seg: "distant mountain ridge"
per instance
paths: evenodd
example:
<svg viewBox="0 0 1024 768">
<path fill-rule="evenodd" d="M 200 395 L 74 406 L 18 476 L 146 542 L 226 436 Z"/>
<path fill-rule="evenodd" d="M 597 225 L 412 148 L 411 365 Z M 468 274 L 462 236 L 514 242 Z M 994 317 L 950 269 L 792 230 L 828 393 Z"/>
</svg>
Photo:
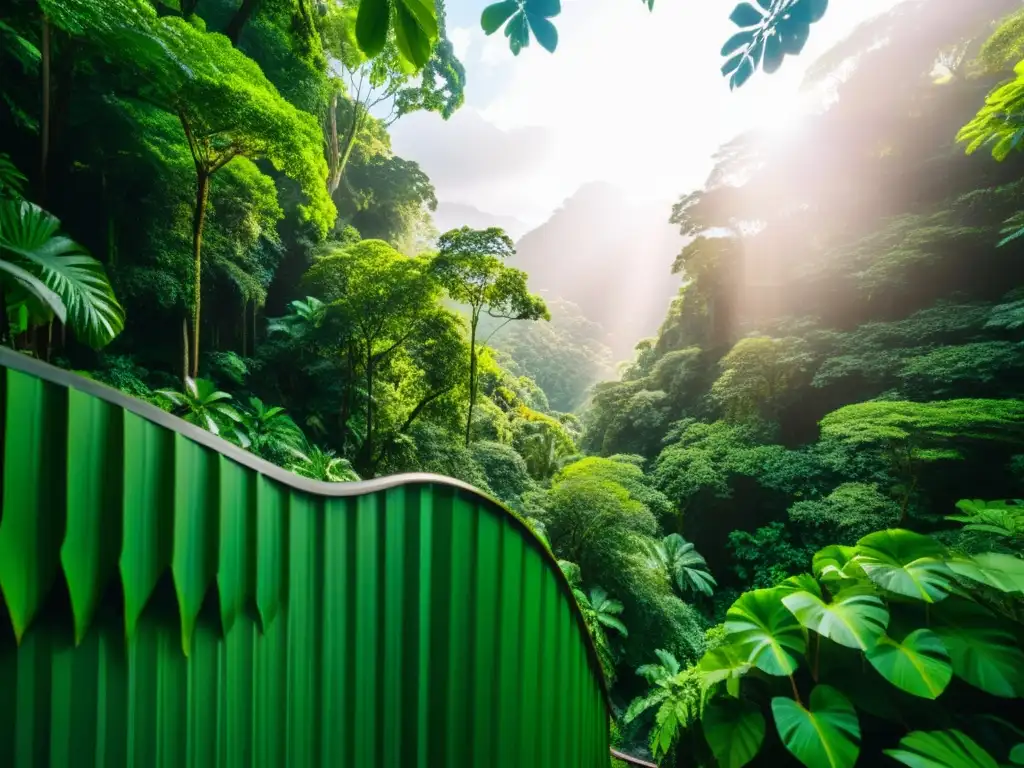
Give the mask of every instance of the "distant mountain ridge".
<svg viewBox="0 0 1024 768">
<path fill-rule="evenodd" d="M 494 214 L 483 211 L 471 205 L 460 203 L 443 201 L 438 203 L 437 209 L 433 213 L 432 217 L 435 228 L 441 233 L 464 226 L 468 226 L 474 229 L 485 229 L 491 227 L 500 227 L 514 240 L 518 239 L 529 229 L 528 225 L 514 217 Z"/>
<path fill-rule="evenodd" d="M 596 182 L 581 186 L 545 223 L 522 236 L 516 244 L 517 253 L 509 263 L 528 272 L 530 289 L 549 299 L 560 298 L 576 304 L 587 319 L 601 325 L 605 335 L 601 341 L 611 348 L 616 360 L 631 359 L 635 345 L 640 339 L 654 334 L 664 317 L 668 304 L 678 291 L 680 278 L 671 274 L 671 265 L 685 241 L 675 226 L 668 223 L 671 207 L 667 204 L 631 204 L 621 190 L 607 183 Z"/>
</svg>

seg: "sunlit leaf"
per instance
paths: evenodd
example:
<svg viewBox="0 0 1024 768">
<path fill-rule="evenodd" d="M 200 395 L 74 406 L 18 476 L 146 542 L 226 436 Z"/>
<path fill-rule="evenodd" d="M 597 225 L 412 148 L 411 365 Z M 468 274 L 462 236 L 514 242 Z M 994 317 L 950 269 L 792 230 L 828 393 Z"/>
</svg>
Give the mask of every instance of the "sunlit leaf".
<svg viewBox="0 0 1024 768">
<path fill-rule="evenodd" d="M 914 768 L 999 768 L 996 760 L 968 736 L 957 730 L 945 731 L 915 731 L 910 733 L 899 742 L 899 748 L 883 750 L 885 754 L 897 761 Z"/>
<path fill-rule="evenodd" d="M 900 643 L 888 637 L 882 637 L 875 646 L 867 650 L 866 655 L 868 660 L 879 673 L 895 686 L 913 695 L 934 700 L 946 689 L 952 677 L 952 668 L 949 653 L 939 637 L 932 631 L 923 628 L 910 633 Z"/>
<path fill-rule="evenodd" d="M 948 566 L 956 574 L 986 585 L 1005 593 L 1024 593 L 1024 559 L 1006 554 L 989 552 L 969 557 L 955 558 L 949 561 Z"/>
<path fill-rule="evenodd" d="M 904 530 L 886 530 L 864 536 L 857 544 L 857 554 L 855 559 L 870 580 L 879 586 L 891 592 L 931 603 L 940 601 L 948 595 L 951 576 L 945 561 L 946 551 L 934 538 Z"/>
<path fill-rule="evenodd" d="M 804 627 L 818 633 L 843 646 L 865 650 L 871 648 L 884 633 L 889 621 L 889 614 L 883 602 L 863 587 L 853 587 L 837 594 L 830 603 L 826 603 L 819 597 L 808 592 L 796 592 L 783 596 L 782 601 Z"/>
<path fill-rule="evenodd" d="M 544 17 L 527 12 L 526 16 L 532 31 L 539 44 L 548 51 L 553 53 L 557 47 L 558 39 L 557 31 L 554 25 Z"/>
<path fill-rule="evenodd" d="M 356 37 L 360 48 L 368 57 L 373 57 L 382 51 L 387 41 L 390 12 L 390 0 L 360 0 L 356 23 Z"/>
<path fill-rule="evenodd" d="M 762 589 L 745 593 L 730 607 L 726 615 L 725 626 L 730 642 L 735 645 L 748 662 L 770 675 L 789 675 L 797 668 L 797 658 L 803 654 L 806 648 L 805 632 L 797 620 L 783 604 L 781 598 L 785 593 L 772 589 Z"/>
<path fill-rule="evenodd" d="M 778 697 L 772 699 L 771 707 L 779 735 L 787 750 L 808 768 L 851 768 L 856 763 L 859 752 L 860 729 L 856 711 L 847 698 L 836 689 L 826 685 L 818 685 L 811 692 L 809 710 L 790 698 Z"/>
</svg>

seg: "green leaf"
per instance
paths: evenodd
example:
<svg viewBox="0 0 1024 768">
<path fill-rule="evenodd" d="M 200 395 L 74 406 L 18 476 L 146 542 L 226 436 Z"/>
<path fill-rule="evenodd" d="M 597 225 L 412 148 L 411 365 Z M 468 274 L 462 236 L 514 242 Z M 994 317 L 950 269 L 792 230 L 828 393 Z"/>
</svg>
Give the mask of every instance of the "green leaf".
<svg viewBox="0 0 1024 768">
<path fill-rule="evenodd" d="M 866 652 L 867 659 L 878 672 L 895 686 L 915 696 L 934 700 L 946 689 L 952 677 L 952 667 L 948 651 L 937 634 L 927 629 L 919 629 L 906 636 L 901 643 L 887 637 L 882 637 L 877 644 Z"/>
<path fill-rule="evenodd" d="M 504 1 L 487 6 L 482 13 L 481 18 L 481 26 L 486 35 L 492 34 L 506 22 L 519 8 L 519 3 L 514 0 L 504 0 Z"/>
<path fill-rule="evenodd" d="M 0 272 L 6 273 L 20 283 L 38 299 L 43 302 L 50 311 L 63 322 L 66 318 L 66 309 L 60 297 L 52 291 L 40 280 L 34 275 L 17 265 L 0 259 Z"/>
<path fill-rule="evenodd" d="M 0 204 L 0 253 L 6 252 L 15 258 L 6 260 L 31 273 L 58 297 L 66 311 L 66 320 L 79 336 L 92 347 L 99 348 L 110 342 L 124 328 L 124 311 L 117 301 L 101 264 L 90 256 L 79 244 L 57 234 L 60 220 L 38 207 L 27 202 L 6 201 Z M 21 277 L 21 282 L 60 317 L 64 317 L 63 310 L 54 304 L 50 295 L 39 291 L 35 283 Z"/>
<path fill-rule="evenodd" d="M 356 28 L 356 39 L 361 50 L 369 57 L 375 56 L 381 52 L 386 44 L 390 12 L 390 0 L 361 0 L 357 13 Z"/>
<path fill-rule="evenodd" d="M 808 592 L 796 592 L 782 597 L 782 602 L 794 615 L 803 626 L 843 646 L 865 650 L 871 648 L 884 633 L 889 621 L 889 614 L 881 600 L 864 587 L 856 586 L 838 593 L 831 603 L 826 604 L 818 597 Z"/>
<path fill-rule="evenodd" d="M 561 12 L 560 0 L 526 0 L 525 7 L 527 13 L 548 18 L 556 16 Z"/>
<path fill-rule="evenodd" d="M 720 698 L 711 703 L 704 711 L 701 720 L 701 725 L 708 743 L 720 768 L 740 768 L 750 762 L 758 753 L 762 745 L 766 730 L 764 716 L 756 705 L 746 700 L 731 698 Z"/>
<path fill-rule="evenodd" d="M 846 579 L 855 577 L 864 573 L 854 559 L 858 550 L 854 547 L 838 545 L 831 545 L 824 548 L 815 554 L 812 561 L 812 570 L 815 575 L 824 580 Z"/>
<path fill-rule="evenodd" d="M 884 754 L 912 768 L 998 768 L 998 763 L 981 747 L 968 736 L 957 730 L 945 731 L 915 731 L 910 733 L 899 742 L 899 748 L 884 750 Z"/>
<path fill-rule="evenodd" d="M 395 7 L 395 42 L 402 56 L 417 68 L 422 68 L 430 58 L 432 47 L 432 42 L 408 8 L 403 0 L 398 0 Z"/>
<path fill-rule="evenodd" d="M 952 598 L 935 607 L 932 612 L 934 632 L 939 636 L 949 653 L 954 674 L 972 685 L 997 697 L 1012 698 L 1024 696 L 1024 653 L 1019 649 L 1016 636 L 1003 626 L 995 615 L 973 601 L 959 598 Z"/>
<path fill-rule="evenodd" d="M 947 597 L 951 579 L 949 570 L 945 562 L 946 550 L 932 537 L 904 530 L 887 530 L 870 534 L 861 539 L 856 546 L 857 553 L 855 560 L 872 582 L 891 592 L 931 603 L 937 602 Z"/>
<path fill-rule="evenodd" d="M 810 695 L 810 710 L 805 709 L 800 703 L 785 697 L 772 698 L 771 705 L 777 730 L 784 745 L 799 761 L 809 768 L 851 768 L 856 763 L 859 752 L 860 729 L 856 711 L 847 698 L 837 690 L 827 685 L 817 685 Z"/>
<path fill-rule="evenodd" d="M 557 30 L 553 24 L 544 17 L 532 14 L 528 11 L 526 14 L 530 27 L 539 44 L 549 52 L 553 53 L 557 47 L 558 39 Z"/>
<path fill-rule="evenodd" d="M 744 2 L 735 7 L 729 18 L 735 24 L 740 27 L 753 27 L 761 24 L 766 18 L 759 10 L 749 3 Z"/>
<path fill-rule="evenodd" d="M 1014 745 L 1009 754 L 1009 758 L 1010 762 L 1016 765 L 1024 765 L 1024 743 Z"/>
<path fill-rule="evenodd" d="M 737 647 L 741 655 L 747 661 L 768 674 L 780 676 L 791 674 L 798 666 L 797 658 L 806 650 L 806 638 L 801 625 L 782 603 L 781 598 L 785 593 L 772 589 L 761 589 L 745 593 L 730 607 L 726 615 L 725 628 L 731 643 Z"/>
<path fill-rule="evenodd" d="M 1024 560 L 1011 555 L 991 552 L 979 554 L 968 558 L 959 558 L 948 561 L 948 566 L 954 573 L 981 583 L 1005 593 L 1024 593 Z"/>
<path fill-rule="evenodd" d="M 399 6 L 404 7 L 415 20 L 417 25 L 431 45 L 437 40 L 439 32 L 436 7 L 433 0 L 398 0 Z"/>
<path fill-rule="evenodd" d="M 713 649 L 706 652 L 698 664 L 698 673 L 703 687 L 708 688 L 716 683 L 741 677 L 747 673 L 751 667 L 744 648 L 730 644 L 726 644 Z"/>
<path fill-rule="evenodd" d="M 786 578 L 774 588 L 784 593 L 801 592 L 801 591 L 808 592 L 820 598 L 822 595 L 821 589 L 815 578 L 809 574 L 803 573 Z"/>
</svg>

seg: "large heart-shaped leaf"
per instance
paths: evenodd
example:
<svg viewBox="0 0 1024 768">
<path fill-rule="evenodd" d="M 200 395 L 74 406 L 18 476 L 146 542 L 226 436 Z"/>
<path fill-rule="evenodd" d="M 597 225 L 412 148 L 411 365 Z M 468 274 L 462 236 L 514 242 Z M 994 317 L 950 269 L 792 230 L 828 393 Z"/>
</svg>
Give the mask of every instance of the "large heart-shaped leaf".
<svg viewBox="0 0 1024 768">
<path fill-rule="evenodd" d="M 901 643 L 883 636 L 874 647 L 867 650 L 866 655 L 868 660 L 879 673 L 895 686 L 913 695 L 933 700 L 944 691 L 952 678 L 952 667 L 949 653 L 939 637 L 929 629 L 918 629 L 905 637 Z"/>
<path fill-rule="evenodd" d="M 856 586 L 838 593 L 831 603 L 826 603 L 820 598 L 806 591 L 794 592 L 783 597 L 782 601 L 803 626 L 844 646 L 865 650 L 870 649 L 884 633 L 889 621 L 889 614 L 883 602 L 866 587 Z"/>
<path fill-rule="evenodd" d="M 954 573 L 989 586 L 1005 593 L 1024 593 L 1024 559 L 1010 555 L 990 552 L 968 557 L 955 558 L 949 561 L 948 566 Z"/>
<path fill-rule="evenodd" d="M 904 530 L 887 530 L 869 534 L 858 542 L 855 560 L 872 582 L 891 592 L 931 603 L 940 601 L 948 595 L 951 575 L 946 563 L 946 552 L 943 546 L 931 537 Z"/>
<path fill-rule="evenodd" d="M 756 756 L 762 745 L 766 729 L 765 720 L 759 708 L 755 704 L 742 699 L 722 698 L 713 702 L 705 709 L 700 721 L 707 741 L 720 768 L 740 768 L 748 763 Z"/>
<path fill-rule="evenodd" d="M 1024 653 L 1019 649 L 1016 636 L 1003 626 L 995 615 L 972 600 L 952 598 L 934 607 L 932 614 L 934 620 L 932 628 L 942 641 L 951 658 L 953 673 L 970 684 L 998 697 L 1009 698 L 1024 696 Z"/>
<path fill-rule="evenodd" d="M 797 620 L 783 604 L 781 598 L 786 593 L 773 589 L 761 589 L 745 593 L 733 603 L 726 614 L 725 627 L 730 641 L 747 661 L 770 675 L 790 675 L 798 665 L 797 658 L 806 650 L 806 637 L 803 629 Z"/>
<path fill-rule="evenodd" d="M 914 768 L 1000 768 L 995 759 L 969 737 L 957 730 L 946 731 L 915 731 L 910 733 L 899 742 L 899 748 L 884 750 L 885 754 L 897 761 Z"/>
<path fill-rule="evenodd" d="M 827 685 L 817 685 L 810 695 L 810 709 L 805 709 L 800 703 L 785 697 L 772 698 L 771 705 L 777 730 L 784 745 L 799 761 L 809 768 L 851 768 L 856 762 L 859 753 L 860 729 L 856 711 L 847 698 L 837 690 Z"/>
</svg>

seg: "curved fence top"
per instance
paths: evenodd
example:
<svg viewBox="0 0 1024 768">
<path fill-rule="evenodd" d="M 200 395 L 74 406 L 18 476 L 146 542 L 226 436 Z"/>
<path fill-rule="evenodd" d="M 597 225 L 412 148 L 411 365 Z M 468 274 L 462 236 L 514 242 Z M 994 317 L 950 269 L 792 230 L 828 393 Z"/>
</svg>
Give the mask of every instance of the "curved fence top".
<svg viewBox="0 0 1024 768">
<path fill-rule="evenodd" d="M 453 488 L 483 500 L 501 512 L 523 535 L 524 540 L 538 552 L 554 573 L 556 581 L 568 599 L 583 637 L 591 671 L 598 683 L 609 714 L 613 711 L 610 696 L 594 644 L 567 580 L 552 553 L 521 518 L 496 499 L 465 482 L 454 478 L 430 473 L 407 473 L 360 481 L 333 483 L 305 478 L 282 468 L 166 411 L 95 380 L 84 377 L 12 350 L 0 347 L 0 367 L 21 372 L 63 388 L 77 390 L 129 412 L 214 451 L 238 464 L 288 488 L 316 496 L 331 498 L 357 497 L 403 486 L 418 485 L 432 485 Z"/>
</svg>

